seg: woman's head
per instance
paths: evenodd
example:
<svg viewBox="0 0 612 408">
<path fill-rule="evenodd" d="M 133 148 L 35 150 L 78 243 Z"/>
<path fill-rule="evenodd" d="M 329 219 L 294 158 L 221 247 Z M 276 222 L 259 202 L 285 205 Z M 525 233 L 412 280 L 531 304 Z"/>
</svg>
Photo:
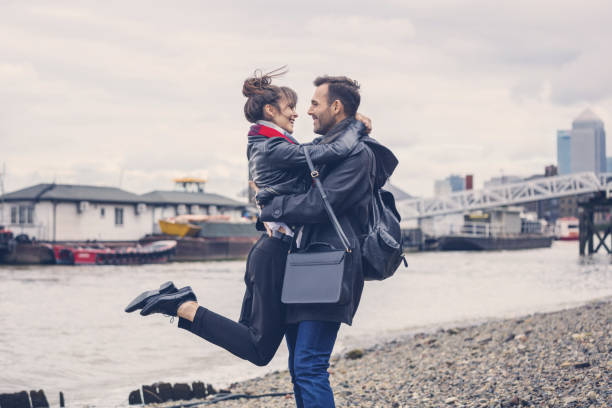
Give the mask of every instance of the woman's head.
<svg viewBox="0 0 612 408">
<path fill-rule="evenodd" d="M 274 123 L 288 132 L 292 133 L 295 119 L 299 115 L 294 111 L 297 103 L 297 95 L 294 90 L 288 87 L 280 87 L 271 84 L 273 78 L 281 76 L 286 73 L 285 66 L 278 69 L 264 74 L 260 71 L 256 71 L 253 76 L 245 80 L 243 86 L 243 94 L 247 99 L 244 108 L 245 117 L 250 122 L 254 123 L 259 120 L 267 120 Z"/>
</svg>

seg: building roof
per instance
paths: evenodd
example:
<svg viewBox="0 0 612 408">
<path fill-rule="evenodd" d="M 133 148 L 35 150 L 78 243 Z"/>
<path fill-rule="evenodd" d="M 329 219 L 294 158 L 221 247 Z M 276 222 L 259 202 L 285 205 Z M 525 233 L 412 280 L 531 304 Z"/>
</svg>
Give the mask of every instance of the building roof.
<svg viewBox="0 0 612 408">
<path fill-rule="evenodd" d="M 602 121 L 591 109 L 587 108 L 575 119 L 574 119 L 573 123 L 594 122 L 603 123 Z"/>
<path fill-rule="evenodd" d="M 161 204 L 181 204 L 210 205 L 232 207 L 244 207 L 249 204 L 241 202 L 213 193 L 202 193 L 178 191 L 166 191 L 156 190 L 142 195 L 143 199 L 148 203 Z"/>
<path fill-rule="evenodd" d="M 104 202 L 129 203 L 141 203 L 145 201 L 142 196 L 114 187 L 109 187 L 82 185 L 74 185 L 47 183 L 42 183 L 6 194 L 1 198 L 6 201 L 81 201 Z"/>
</svg>

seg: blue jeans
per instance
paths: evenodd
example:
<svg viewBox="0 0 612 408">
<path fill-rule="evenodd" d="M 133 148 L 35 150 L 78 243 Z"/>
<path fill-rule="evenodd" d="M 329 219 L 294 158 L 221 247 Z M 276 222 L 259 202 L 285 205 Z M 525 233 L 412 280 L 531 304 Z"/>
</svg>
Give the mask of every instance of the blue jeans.
<svg viewBox="0 0 612 408">
<path fill-rule="evenodd" d="M 285 334 L 289 352 L 289 370 L 291 375 L 297 408 L 335 408 L 333 393 L 329 383 L 329 375 L 327 371 L 330 358 L 340 324 L 339 322 L 314 321 L 303 321 L 299 323 L 288 325 Z"/>
</svg>

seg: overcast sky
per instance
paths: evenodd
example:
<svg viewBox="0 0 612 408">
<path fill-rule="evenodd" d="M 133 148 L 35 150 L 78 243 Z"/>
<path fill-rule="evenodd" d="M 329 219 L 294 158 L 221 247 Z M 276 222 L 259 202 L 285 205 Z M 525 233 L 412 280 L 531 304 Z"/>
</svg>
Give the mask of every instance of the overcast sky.
<svg viewBox="0 0 612 408">
<path fill-rule="evenodd" d="M 530 175 L 543 172 L 545 165 L 556 163 L 556 130 L 571 127 L 571 121 L 589 106 L 609 128 L 612 124 L 612 1 L 397 1 L 272 1 L 218 2 L 196 1 L 0 1 L 0 164 L 6 163 L 5 191 L 11 191 L 41 182 L 113 185 L 139 193 L 172 187 L 172 178 L 180 176 L 207 176 L 207 190 L 233 197 L 246 186 L 247 163 L 245 148 L 248 125 L 243 115 L 242 81 L 257 68 L 271 69 L 288 63 L 290 73 L 277 83 L 294 87 L 300 96 L 295 136 L 301 141 L 312 140 L 312 122 L 306 113 L 313 90 L 312 81 L 319 74 L 347 75 L 362 83 L 362 112 L 373 119 L 373 136 L 393 150 L 401 162 L 391 182 L 413 195 L 432 196 L 434 180 L 453 174 L 474 174 L 477 188 L 488 178 L 502 174 Z"/>
</svg>

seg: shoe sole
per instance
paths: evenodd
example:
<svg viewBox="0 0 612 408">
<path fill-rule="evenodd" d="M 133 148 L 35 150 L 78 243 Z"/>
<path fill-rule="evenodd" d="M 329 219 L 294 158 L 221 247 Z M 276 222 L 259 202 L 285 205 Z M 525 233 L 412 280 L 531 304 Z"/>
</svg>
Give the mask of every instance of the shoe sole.
<svg viewBox="0 0 612 408">
<path fill-rule="evenodd" d="M 171 290 L 174 286 L 173 281 L 169 281 L 162 284 L 158 290 L 153 290 L 144 292 L 138 296 L 125 308 L 125 312 L 130 313 L 143 307 L 144 307 L 148 299 L 151 297 L 159 294 L 172 293 Z"/>
</svg>

